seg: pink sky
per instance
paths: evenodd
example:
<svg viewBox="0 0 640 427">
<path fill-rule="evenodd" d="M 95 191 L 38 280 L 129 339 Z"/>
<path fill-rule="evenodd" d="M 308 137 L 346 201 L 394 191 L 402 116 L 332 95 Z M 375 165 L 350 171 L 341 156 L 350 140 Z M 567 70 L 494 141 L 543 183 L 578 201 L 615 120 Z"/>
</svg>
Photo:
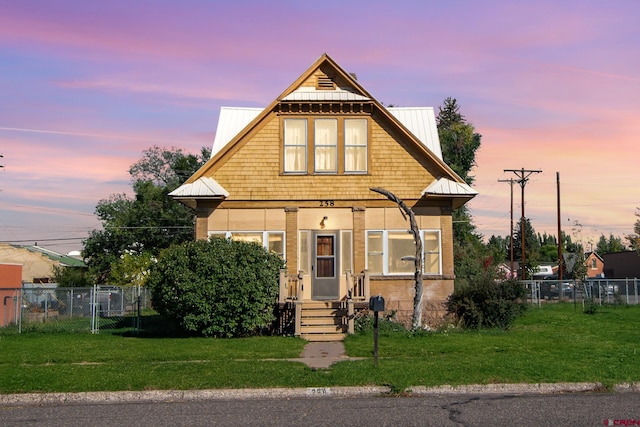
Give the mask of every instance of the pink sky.
<svg viewBox="0 0 640 427">
<path fill-rule="evenodd" d="M 541 169 L 525 187 L 525 212 L 537 232 L 556 235 L 556 171 L 561 179 L 561 223 L 568 234 L 576 220 L 583 226 L 573 239 L 595 244 L 600 234 L 621 236 L 632 233 L 638 205 L 640 112 L 640 34 L 637 23 L 640 1 L 456 1 L 325 1 L 320 3 L 292 1 L 121 1 L 95 2 L 63 0 L 39 3 L 0 0 L 0 155 L 0 235 L 0 241 L 37 243 L 61 252 L 81 248 L 81 239 L 99 225 L 93 213 L 96 203 L 114 193 L 131 191 L 127 170 L 150 145 L 179 147 L 191 153 L 212 144 L 220 106 L 265 107 L 324 52 L 358 77 L 361 84 L 382 103 L 400 106 L 438 106 L 449 96 L 457 99 L 465 116 L 483 136 L 474 172 L 479 195 L 469 205 L 479 232 L 486 237 L 509 234 L 510 185 L 497 181 L 516 177 L 503 169 Z M 520 215 L 520 187 L 514 186 L 515 219 Z"/>
</svg>

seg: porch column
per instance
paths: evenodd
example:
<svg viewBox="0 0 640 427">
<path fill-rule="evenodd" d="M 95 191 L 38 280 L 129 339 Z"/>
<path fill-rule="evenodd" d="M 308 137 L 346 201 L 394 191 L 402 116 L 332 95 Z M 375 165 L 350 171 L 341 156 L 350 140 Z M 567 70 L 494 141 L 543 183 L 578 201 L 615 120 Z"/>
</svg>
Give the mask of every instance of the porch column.
<svg viewBox="0 0 640 427">
<path fill-rule="evenodd" d="M 354 258 L 353 273 L 358 274 L 365 269 L 365 263 L 366 259 L 365 255 L 365 242 L 366 238 L 365 233 L 365 207 L 352 207 L 353 221 L 353 254 Z"/>
<path fill-rule="evenodd" d="M 195 240 L 204 240 L 208 239 L 208 220 L 213 208 L 206 206 L 197 206 L 195 210 L 196 217 L 195 226 Z"/>
<path fill-rule="evenodd" d="M 453 278 L 454 274 L 453 240 L 452 217 L 452 209 L 449 207 L 441 207 L 440 221 L 441 221 L 442 263 L 443 268 L 442 275 L 446 277 Z"/>
<path fill-rule="evenodd" d="M 297 270 L 298 262 L 297 258 L 298 254 L 298 207 L 286 207 L 285 209 L 286 231 L 286 252 L 285 256 L 287 261 L 287 270 L 289 274 L 296 274 Z"/>
</svg>

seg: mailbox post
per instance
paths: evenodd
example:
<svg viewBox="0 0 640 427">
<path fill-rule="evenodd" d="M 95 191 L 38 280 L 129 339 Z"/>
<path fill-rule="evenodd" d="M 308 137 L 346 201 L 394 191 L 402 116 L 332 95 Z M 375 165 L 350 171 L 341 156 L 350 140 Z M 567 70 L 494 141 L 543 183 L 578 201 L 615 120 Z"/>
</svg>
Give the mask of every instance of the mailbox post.
<svg viewBox="0 0 640 427">
<path fill-rule="evenodd" d="M 378 367 L 378 322 L 379 312 L 385 310 L 385 303 L 384 298 L 379 295 L 378 296 L 370 298 L 369 305 L 369 310 L 372 310 L 374 313 L 374 366 Z"/>
</svg>

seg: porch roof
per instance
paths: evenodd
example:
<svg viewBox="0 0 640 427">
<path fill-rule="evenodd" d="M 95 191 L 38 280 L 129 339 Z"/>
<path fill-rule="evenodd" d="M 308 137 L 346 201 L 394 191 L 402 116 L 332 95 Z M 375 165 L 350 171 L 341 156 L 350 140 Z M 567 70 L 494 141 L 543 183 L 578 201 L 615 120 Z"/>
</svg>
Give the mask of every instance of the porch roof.
<svg viewBox="0 0 640 427">
<path fill-rule="evenodd" d="M 183 184 L 168 195 L 191 207 L 195 207 L 195 199 L 223 199 L 229 196 L 229 193 L 216 181 L 212 178 L 208 177 L 201 177 L 191 183 Z"/>
<path fill-rule="evenodd" d="M 442 196 L 453 197 L 454 201 L 454 209 L 460 206 L 477 195 L 478 192 L 465 183 L 456 182 L 444 177 L 434 181 L 426 188 L 422 192 L 422 196 L 427 197 L 432 197 L 436 198 Z"/>
</svg>

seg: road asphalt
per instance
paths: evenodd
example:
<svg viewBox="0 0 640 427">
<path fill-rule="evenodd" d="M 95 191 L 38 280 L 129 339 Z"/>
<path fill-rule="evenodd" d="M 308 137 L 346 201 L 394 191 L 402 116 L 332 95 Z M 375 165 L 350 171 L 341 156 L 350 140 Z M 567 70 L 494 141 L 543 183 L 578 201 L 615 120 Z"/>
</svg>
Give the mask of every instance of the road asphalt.
<svg viewBox="0 0 640 427">
<path fill-rule="evenodd" d="M 317 387 L 295 388 L 243 389 L 181 390 L 116 391 L 112 392 L 0 394 L 0 405 L 58 404 L 69 403 L 99 403 L 204 400 L 248 399 L 309 397 L 383 396 L 392 394 L 391 388 L 384 386 L 363 386 L 361 387 Z M 481 394 L 538 394 L 592 392 L 604 391 L 601 383 L 578 383 L 499 384 L 426 387 L 422 386 L 412 387 L 404 392 L 408 395 L 422 395 Z M 341 361 L 363 359 L 347 357 L 343 342 L 311 342 L 306 345 L 300 358 L 288 359 L 294 362 L 301 362 L 313 369 L 328 369 L 333 364 Z M 615 385 L 613 392 L 640 392 L 640 383 Z"/>
</svg>

